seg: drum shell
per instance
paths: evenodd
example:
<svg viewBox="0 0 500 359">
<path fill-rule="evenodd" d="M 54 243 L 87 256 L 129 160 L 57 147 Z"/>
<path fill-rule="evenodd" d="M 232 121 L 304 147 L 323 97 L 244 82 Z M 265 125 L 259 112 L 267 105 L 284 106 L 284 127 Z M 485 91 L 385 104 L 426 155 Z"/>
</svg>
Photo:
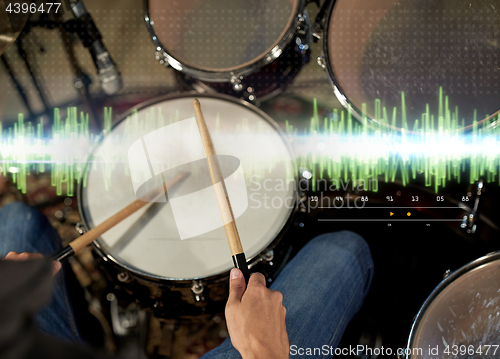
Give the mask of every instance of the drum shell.
<svg viewBox="0 0 500 359">
<path fill-rule="evenodd" d="M 295 47 L 297 46 L 292 42 L 286 46 L 281 56 L 271 63 L 266 65 L 258 71 L 250 74 L 242 80 L 243 89 L 240 91 L 236 91 L 230 82 L 212 82 L 200 80 L 188 75 L 182 74 L 181 79 L 189 86 L 199 92 L 216 93 L 222 93 L 243 98 L 248 101 L 254 103 L 267 100 L 282 93 L 286 88 L 297 76 L 304 65 L 309 62 L 310 56 L 309 48 L 304 54 L 300 54 Z"/>
<path fill-rule="evenodd" d="M 216 82 L 230 82 L 233 78 L 250 74 L 256 72 L 261 68 L 277 59 L 281 53 L 294 37 L 299 23 L 299 14 L 304 10 L 305 4 L 305 0 L 297 0 L 297 11 L 292 22 L 285 31 L 284 35 L 273 48 L 266 53 L 261 59 L 246 66 L 241 64 L 241 68 L 229 71 L 217 71 L 201 70 L 191 66 L 181 63 L 165 49 L 158 37 L 154 29 L 154 25 L 150 17 L 149 0 L 143 0 L 143 7 L 145 22 L 151 37 L 156 47 L 157 51 L 161 51 L 168 63 L 175 69 L 177 69 L 200 80 Z"/>
<path fill-rule="evenodd" d="M 287 85 L 293 81 L 303 66 L 309 62 L 310 56 L 311 25 L 309 19 L 305 0 L 296 0 L 296 7 L 293 19 L 288 25 L 282 36 L 271 49 L 248 62 L 231 69 L 214 70 L 197 68 L 196 66 L 187 64 L 176 58 L 162 43 L 154 27 L 154 23 L 151 18 L 149 0 L 143 0 L 143 7 L 144 17 L 148 31 L 156 49 L 156 59 L 163 65 L 170 66 L 183 75 L 177 77 L 178 81 L 197 91 L 210 93 L 217 92 L 239 97 L 251 102 L 263 101 L 273 97 L 283 92 Z"/>
<path fill-rule="evenodd" d="M 113 290 L 124 303 L 137 303 L 141 308 L 151 311 L 156 317 L 166 319 L 191 318 L 206 315 L 211 316 L 224 311 L 229 293 L 229 272 L 214 276 L 190 280 L 162 280 L 145 276 L 132 272 L 113 260 L 93 242 L 94 256 L 99 262 L 99 266 L 106 275 L 108 280 L 115 286 Z M 293 229 L 292 216 L 289 222 L 278 237 L 258 256 L 248 262 L 251 273 L 258 272 L 264 274 L 269 284 L 274 280 L 288 260 L 293 247 L 290 244 L 291 240 L 287 232 Z M 201 283 L 204 287 L 202 294 L 203 300 L 197 301 L 192 289 L 195 282 Z M 266 258 L 267 253 L 273 253 L 273 259 Z"/>
</svg>

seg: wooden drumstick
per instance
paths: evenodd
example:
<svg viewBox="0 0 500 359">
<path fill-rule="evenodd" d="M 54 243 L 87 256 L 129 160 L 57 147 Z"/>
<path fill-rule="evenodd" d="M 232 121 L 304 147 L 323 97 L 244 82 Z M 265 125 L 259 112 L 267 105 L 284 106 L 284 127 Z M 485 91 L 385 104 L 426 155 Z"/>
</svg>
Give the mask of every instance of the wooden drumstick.
<svg viewBox="0 0 500 359">
<path fill-rule="evenodd" d="M 239 268 L 242 272 L 247 284 L 250 276 L 247 264 L 246 259 L 240 239 L 224 180 L 216 155 L 215 151 L 201 108 L 200 102 L 195 98 L 193 101 L 193 106 L 195 110 L 196 118 L 204 149 L 207 159 L 210 174 L 217 201 L 224 225 L 225 230 L 233 261 L 235 268 Z"/>
<path fill-rule="evenodd" d="M 182 180 L 188 175 L 185 171 L 177 175 L 166 183 L 162 184 L 161 188 L 157 188 L 147 194 L 140 199 L 138 199 L 121 210 L 97 226 L 91 229 L 87 232 L 71 242 L 63 249 L 59 252 L 52 256 L 52 260 L 62 261 L 75 254 L 83 248 L 90 244 L 104 233 L 149 203 L 153 202 L 160 197 L 164 195 L 167 189 L 171 188 Z M 148 197 L 159 190 L 160 193 L 148 201 Z"/>
</svg>

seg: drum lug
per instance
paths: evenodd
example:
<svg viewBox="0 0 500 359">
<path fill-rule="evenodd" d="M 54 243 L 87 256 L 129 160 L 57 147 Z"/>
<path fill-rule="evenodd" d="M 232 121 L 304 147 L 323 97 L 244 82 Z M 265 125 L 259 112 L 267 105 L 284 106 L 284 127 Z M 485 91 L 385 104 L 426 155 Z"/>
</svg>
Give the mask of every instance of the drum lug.
<svg viewBox="0 0 500 359">
<path fill-rule="evenodd" d="M 318 65 L 322 67 L 324 69 L 326 69 L 326 63 L 325 59 L 323 55 L 321 55 L 317 57 L 317 61 Z"/>
<path fill-rule="evenodd" d="M 477 227 L 477 223 L 479 216 L 479 204 L 481 197 L 482 193 L 484 190 L 484 184 L 482 180 L 479 180 L 476 186 L 476 196 L 473 207 L 471 211 L 468 215 L 464 216 L 460 227 L 465 230 L 469 234 L 475 234 Z"/>
<path fill-rule="evenodd" d="M 117 277 L 118 281 L 123 282 L 127 282 L 129 280 L 129 276 L 128 273 L 124 272 L 119 272 L 121 273 L 118 273 Z"/>
<path fill-rule="evenodd" d="M 304 200 L 302 200 L 298 202 L 298 207 L 300 212 L 305 213 L 307 211 L 307 207 Z"/>
<path fill-rule="evenodd" d="M 77 232 L 81 235 L 82 235 L 87 232 L 86 231 L 86 230 L 83 224 L 84 223 L 79 222 L 77 224 L 76 222 L 75 228 Z"/>
<path fill-rule="evenodd" d="M 295 40 L 297 52 L 303 56 L 309 55 L 310 47 L 310 42 L 311 38 L 310 29 L 311 27 L 309 17 L 307 10 L 304 10 L 304 12 L 298 15 L 298 22 L 296 36 Z M 308 62 L 310 57 L 307 57 L 307 61 L 303 62 Z"/>
<path fill-rule="evenodd" d="M 300 167 L 299 170 L 301 179 L 304 179 L 309 181 L 312 177 L 312 173 L 311 172 L 308 168 L 302 167 Z"/>
<path fill-rule="evenodd" d="M 318 24 L 314 24 L 312 33 L 313 41 L 316 42 L 322 38 L 323 36 L 323 31 L 322 27 Z"/>
<path fill-rule="evenodd" d="M 273 262 L 272 261 L 274 258 L 274 252 L 273 250 L 269 250 L 269 251 L 265 253 L 262 257 L 262 260 L 268 262 L 269 265 L 272 266 L 273 266 Z"/>
<path fill-rule="evenodd" d="M 254 104 L 257 102 L 257 98 L 255 94 L 255 89 L 252 87 L 247 87 L 246 91 L 244 94 L 244 99 Z"/>
<path fill-rule="evenodd" d="M 303 167 L 299 167 L 299 181 L 298 190 L 302 192 L 309 191 L 311 182 L 313 176 L 312 171 L 307 168 Z"/>
<path fill-rule="evenodd" d="M 259 256 L 259 257 L 257 261 L 250 264 L 249 265 L 249 269 L 252 270 L 252 268 L 258 264 L 264 262 L 265 262 L 270 266 L 274 266 L 274 263 L 272 262 L 274 258 L 274 251 L 272 250 L 270 250 L 265 253 Z"/>
<path fill-rule="evenodd" d="M 205 301 L 204 294 L 203 295 L 204 290 L 204 286 L 201 280 L 193 280 L 192 282 L 191 291 L 193 292 L 194 298 L 196 302 L 201 302 Z"/>
<path fill-rule="evenodd" d="M 443 279 L 445 279 L 451 274 L 451 270 L 449 269 L 447 270 L 446 270 L 443 276 Z"/>
<path fill-rule="evenodd" d="M 155 51 L 155 57 L 158 62 L 165 67 L 167 67 L 168 68 L 170 66 L 167 60 L 165 55 L 162 51 L 157 49 L 157 51 Z"/>
<path fill-rule="evenodd" d="M 237 76 L 233 74 L 230 81 L 232 85 L 234 90 L 238 92 L 243 90 L 243 86 L 241 82 L 243 78 L 242 76 Z"/>
<path fill-rule="evenodd" d="M 158 301 L 157 299 L 153 305 L 153 306 L 155 309 L 159 309 L 163 307 L 163 303 L 162 301 Z"/>
</svg>

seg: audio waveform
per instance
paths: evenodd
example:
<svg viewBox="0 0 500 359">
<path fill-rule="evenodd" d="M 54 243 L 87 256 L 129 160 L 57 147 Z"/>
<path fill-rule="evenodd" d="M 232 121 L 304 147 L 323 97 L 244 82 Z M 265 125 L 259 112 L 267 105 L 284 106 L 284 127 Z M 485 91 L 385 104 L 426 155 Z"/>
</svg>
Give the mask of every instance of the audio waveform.
<svg viewBox="0 0 500 359">
<path fill-rule="evenodd" d="M 394 181 L 397 177 L 405 185 L 419 176 L 423 176 L 426 186 L 433 187 L 436 192 L 450 181 L 461 181 L 461 174 L 468 171 L 471 184 L 481 178 L 488 182 L 500 181 L 499 171 L 500 161 L 500 113 L 478 124 L 476 112 L 468 122 L 472 123 L 470 132 L 463 129 L 465 119 L 459 119 L 459 107 L 450 108 L 448 99 L 440 90 L 438 114 L 431 114 L 428 104 L 419 118 L 410 127 L 406 118 L 404 93 L 401 94 L 401 110 L 394 108 L 389 111 L 376 100 L 374 119 L 382 125 L 374 126 L 367 117 L 358 122 L 347 110 L 334 110 L 329 116 L 320 118 L 315 100 L 313 113 L 307 129 L 296 128 L 286 121 L 284 129 L 296 154 L 298 167 L 310 169 L 316 179 L 323 178 L 350 181 L 380 178 L 387 182 Z M 68 196 L 74 195 L 75 182 L 80 181 L 87 165 L 101 167 L 106 187 L 110 186 L 109 175 L 118 166 L 125 166 L 125 173 L 128 173 L 126 151 L 112 151 L 99 158 L 93 158 L 92 163 L 86 163 L 90 151 L 102 136 L 116 136 L 111 129 L 112 108 L 104 108 L 104 129 L 101 137 L 89 132 L 88 115 L 75 108 L 68 108 L 64 120 L 59 109 L 54 110 L 53 122 L 46 134 L 42 120 L 36 123 L 25 122 L 22 113 L 14 125 L 4 129 L 0 121 L 0 175 L 10 176 L 24 194 L 27 189 L 27 175 L 50 172 L 52 186 L 56 186 L 57 194 L 62 195 L 64 187 Z M 164 120 L 160 110 L 153 106 L 149 110 L 145 119 L 139 120 L 135 111 L 123 136 L 133 138 L 142 128 L 157 128 L 182 119 L 172 118 Z M 245 175 L 259 174 L 262 179 L 283 159 L 276 158 L 270 153 L 268 162 L 252 164 L 253 168 L 245 168 Z M 249 131 L 243 125 L 237 131 Z M 312 181 L 313 190 L 316 182 Z"/>
</svg>

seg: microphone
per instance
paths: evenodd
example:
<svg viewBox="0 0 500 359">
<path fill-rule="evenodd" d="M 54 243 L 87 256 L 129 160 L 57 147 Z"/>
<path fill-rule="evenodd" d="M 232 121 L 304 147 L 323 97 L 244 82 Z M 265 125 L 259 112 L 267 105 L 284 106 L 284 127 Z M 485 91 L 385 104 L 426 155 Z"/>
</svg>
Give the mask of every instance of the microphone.
<svg viewBox="0 0 500 359">
<path fill-rule="evenodd" d="M 71 8 L 76 20 L 76 32 L 80 38 L 84 46 L 89 50 L 96 68 L 101 87 L 107 95 L 112 95 L 120 91 L 123 86 L 122 76 L 120 72 L 102 41 L 102 37 L 93 20 L 81 0 L 70 0 Z"/>
</svg>

